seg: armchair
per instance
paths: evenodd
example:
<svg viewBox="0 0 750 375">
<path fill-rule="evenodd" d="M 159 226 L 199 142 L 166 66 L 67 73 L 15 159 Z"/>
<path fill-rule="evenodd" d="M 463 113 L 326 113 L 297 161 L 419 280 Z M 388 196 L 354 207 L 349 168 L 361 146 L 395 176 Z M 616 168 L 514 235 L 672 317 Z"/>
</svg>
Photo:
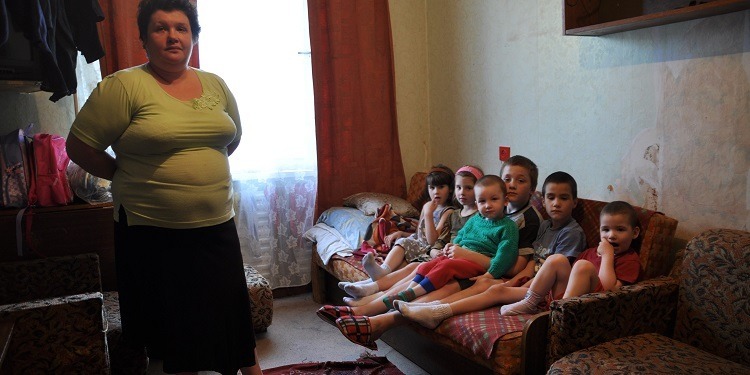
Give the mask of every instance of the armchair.
<svg viewBox="0 0 750 375">
<path fill-rule="evenodd" d="M 584 296 L 553 304 L 550 315 L 551 327 L 548 331 L 549 345 L 546 350 L 545 364 L 552 364 L 549 373 L 610 373 L 614 371 L 622 373 L 750 373 L 750 315 L 748 310 L 750 263 L 750 233 L 736 230 L 714 229 L 701 233 L 690 241 L 672 273 L 673 278 L 662 277 L 611 293 Z M 530 354 L 525 363 L 532 374 L 544 369 L 535 367 Z"/>
<path fill-rule="evenodd" d="M 5 357 L 0 368 L 0 373 L 19 374 L 44 373 L 65 374 L 69 373 L 108 374 L 110 370 L 105 333 L 105 325 L 98 258 L 95 254 L 78 255 L 18 262 L 0 263 L 0 320 L 12 327 L 12 334 L 5 350 Z"/>
</svg>

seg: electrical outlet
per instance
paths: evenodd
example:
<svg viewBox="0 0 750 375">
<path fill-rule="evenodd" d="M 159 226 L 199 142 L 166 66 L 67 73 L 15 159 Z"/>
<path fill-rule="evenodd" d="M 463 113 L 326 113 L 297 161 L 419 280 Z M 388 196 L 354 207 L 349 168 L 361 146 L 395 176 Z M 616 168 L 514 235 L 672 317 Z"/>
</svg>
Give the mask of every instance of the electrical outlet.
<svg viewBox="0 0 750 375">
<path fill-rule="evenodd" d="M 510 147 L 508 146 L 499 146 L 499 160 L 504 162 L 508 160 L 510 158 L 511 154 Z"/>
</svg>

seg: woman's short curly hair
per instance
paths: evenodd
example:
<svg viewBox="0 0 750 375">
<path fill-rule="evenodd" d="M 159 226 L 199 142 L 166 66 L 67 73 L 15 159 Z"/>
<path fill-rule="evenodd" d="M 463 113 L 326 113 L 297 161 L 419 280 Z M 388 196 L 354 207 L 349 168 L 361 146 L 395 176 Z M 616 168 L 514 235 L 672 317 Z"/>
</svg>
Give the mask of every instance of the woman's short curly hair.
<svg viewBox="0 0 750 375">
<path fill-rule="evenodd" d="M 137 23 L 139 31 L 139 37 L 143 43 L 147 40 L 148 26 L 151 18 L 154 13 L 159 10 L 168 12 L 173 11 L 181 11 L 186 15 L 189 21 L 193 40 L 197 41 L 201 29 L 198 20 L 197 9 L 195 5 L 188 0 L 143 0 L 139 3 L 137 17 Z"/>
</svg>

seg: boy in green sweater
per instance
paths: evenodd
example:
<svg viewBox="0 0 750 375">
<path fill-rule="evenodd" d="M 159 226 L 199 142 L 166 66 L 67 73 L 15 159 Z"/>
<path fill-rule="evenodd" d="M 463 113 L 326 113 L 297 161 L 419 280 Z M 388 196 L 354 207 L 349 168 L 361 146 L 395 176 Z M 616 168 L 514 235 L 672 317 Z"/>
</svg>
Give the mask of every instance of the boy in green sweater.
<svg viewBox="0 0 750 375">
<path fill-rule="evenodd" d="M 440 288 L 453 279 L 466 279 L 482 275 L 486 277 L 498 278 L 505 274 L 514 264 L 518 255 L 518 245 L 519 235 L 518 228 L 514 222 L 505 216 L 504 211 L 507 193 L 505 182 L 497 175 L 487 175 L 478 180 L 474 188 L 479 214 L 472 217 L 458 233 L 454 242 L 446 245 L 442 250 L 443 254 L 432 260 L 421 264 L 417 269 L 417 274 L 405 291 L 382 298 L 388 309 L 393 308 L 393 301 L 398 300 L 409 301 Z"/>
</svg>

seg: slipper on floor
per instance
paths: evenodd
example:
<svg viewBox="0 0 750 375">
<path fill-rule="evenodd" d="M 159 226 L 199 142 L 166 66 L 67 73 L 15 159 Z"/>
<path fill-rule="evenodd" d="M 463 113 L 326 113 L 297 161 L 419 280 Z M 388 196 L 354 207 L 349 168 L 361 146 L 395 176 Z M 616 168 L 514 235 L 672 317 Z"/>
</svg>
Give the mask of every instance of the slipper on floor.
<svg viewBox="0 0 750 375">
<path fill-rule="evenodd" d="M 334 322 L 344 336 L 353 343 L 363 346 L 371 350 L 377 350 L 377 345 L 372 338 L 372 329 L 369 317 L 365 316 L 348 316 L 339 318 Z"/>
<path fill-rule="evenodd" d="M 344 306 L 324 305 L 317 311 L 317 315 L 322 319 L 328 323 L 334 325 L 336 320 L 341 317 L 350 316 L 354 315 L 353 309 L 348 306 Z"/>
</svg>

